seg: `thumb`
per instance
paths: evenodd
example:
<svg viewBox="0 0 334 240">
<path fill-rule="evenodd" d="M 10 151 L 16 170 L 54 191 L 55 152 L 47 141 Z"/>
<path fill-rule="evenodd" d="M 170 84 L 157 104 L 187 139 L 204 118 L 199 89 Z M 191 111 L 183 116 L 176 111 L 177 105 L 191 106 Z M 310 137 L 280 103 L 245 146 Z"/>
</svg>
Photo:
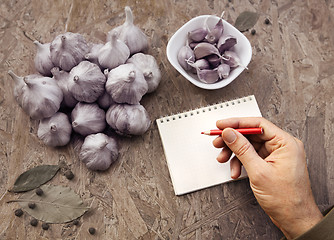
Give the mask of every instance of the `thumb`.
<svg viewBox="0 0 334 240">
<path fill-rule="evenodd" d="M 222 137 L 225 143 L 228 147 L 236 156 L 241 162 L 244 166 L 248 174 L 250 175 L 257 169 L 258 165 L 262 163 L 263 162 L 262 158 L 258 155 L 252 144 L 241 134 L 235 130 L 230 128 L 225 128 L 222 133 Z"/>
</svg>

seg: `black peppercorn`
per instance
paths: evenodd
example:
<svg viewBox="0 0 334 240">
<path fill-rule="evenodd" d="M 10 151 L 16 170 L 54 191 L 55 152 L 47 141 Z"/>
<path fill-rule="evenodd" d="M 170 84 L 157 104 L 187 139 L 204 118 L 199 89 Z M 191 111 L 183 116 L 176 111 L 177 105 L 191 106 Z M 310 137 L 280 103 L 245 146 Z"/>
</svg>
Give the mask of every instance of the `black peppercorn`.
<svg viewBox="0 0 334 240">
<path fill-rule="evenodd" d="M 269 24 L 270 22 L 270 21 L 267 17 L 265 20 L 265 24 Z"/>
<path fill-rule="evenodd" d="M 34 203 L 29 203 L 28 206 L 30 209 L 34 209 L 36 206 L 36 204 Z"/>
<path fill-rule="evenodd" d="M 34 218 L 30 221 L 31 226 L 35 226 L 33 227 L 37 226 L 38 222 L 38 220 Z"/>
<path fill-rule="evenodd" d="M 23 213 L 22 209 L 16 209 L 14 213 L 16 215 L 14 216 L 20 217 L 24 214 Z"/>
<path fill-rule="evenodd" d="M 92 227 L 90 227 L 89 230 L 88 230 L 91 235 L 94 235 L 96 231 L 96 229 Z"/>
<path fill-rule="evenodd" d="M 73 222 L 73 225 L 79 225 L 79 220 L 75 219 Z"/>
<path fill-rule="evenodd" d="M 48 230 L 49 228 L 49 224 L 47 223 L 43 223 L 42 226 L 43 231 L 44 230 Z"/>
<path fill-rule="evenodd" d="M 256 31 L 255 29 L 252 29 L 251 32 L 252 35 L 255 35 Z"/>
<path fill-rule="evenodd" d="M 65 173 L 65 177 L 70 180 L 72 180 L 74 177 L 74 175 L 72 171 L 71 170 L 67 170 Z"/>
<path fill-rule="evenodd" d="M 36 190 L 36 194 L 39 196 L 43 195 L 43 190 L 41 188 L 37 188 Z"/>
</svg>

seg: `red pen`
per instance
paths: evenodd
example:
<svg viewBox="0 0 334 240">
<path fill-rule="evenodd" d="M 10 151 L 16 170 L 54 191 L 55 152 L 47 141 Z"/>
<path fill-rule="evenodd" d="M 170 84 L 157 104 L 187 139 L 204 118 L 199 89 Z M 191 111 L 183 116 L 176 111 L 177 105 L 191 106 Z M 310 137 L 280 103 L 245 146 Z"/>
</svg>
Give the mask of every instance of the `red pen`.
<svg viewBox="0 0 334 240">
<path fill-rule="evenodd" d="M 239 129 L 235 129 L 235 130 L 244 135 L 257 134 L 263 134 L 263 129 L 261 128 L 241 128 Z M 205 132 L 201 132 L 201 134 L 208 135 L 221 135 L 223 130 L 217 129 L 214 130 L 206 131 Z"/>
</svg>

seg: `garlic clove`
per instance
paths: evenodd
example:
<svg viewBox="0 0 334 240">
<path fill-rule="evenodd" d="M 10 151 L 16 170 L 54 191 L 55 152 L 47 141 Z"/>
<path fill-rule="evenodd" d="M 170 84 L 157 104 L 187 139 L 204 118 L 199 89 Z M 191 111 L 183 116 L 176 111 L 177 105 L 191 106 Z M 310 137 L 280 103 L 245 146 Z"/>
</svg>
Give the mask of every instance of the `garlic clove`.
<svg viewBox="0 0 334 240">
<path fill-rule="evenodd" d="M 113 100 L 118 103 L 139 104 L 140 101 L 143 95 L 147 93 L 148 89 L 148 85 L 145 79 L 143 74 L 134 64 L 130 63 L 126 63 L 117 67 L 113 69 L 109 72 L 108 77 L 106 84 L 106 90 L 111 96 Z"/>
<path fill-rule="evenodd" d="M 111 39 L 113 34 L 116 33 L 119 37 L 119 39 L 125 43 L 128 47 L 130 50 L 130 54 L 132 55 L 136 53 L 146 51 L 148 48 L 148 39 L 146 35 L 136 26 L 134 25 L 133 20 L 133 16 L 131 8 L 127 5 L 125 8 L 126 19 L 123 25 L 120 26 L 108 32 L 107 42 Z"/>
<path fill-rule="evenodd" d="M 213 29 L 208 28 L 208 33 L 206 37 L 205 38 L 208 42 L 214 44 L 212 43 L 217 43 L 220 37 L 222 36 L 224 28 L 222 19 L 219 19 L 219 20 L 216 25 L 215 25 Z"/>
<path fill-rule="evenodd" d="M 51 43 L 50 47 L 51 59 L 54 65 L 61 68 L 62 70 L 69 71 L 75 66 L 79 64 L 83 59 L 84 61 L 84 57 L 88 52 L 89 48 L 87 43 L 82 35 L 78 33 L 67 32 L 57 36 Z"/>
<path fill-rule="evenodd" d="M 56 81 L 63 93 L 63 97 L 62 106 L 71 108 L 75 107 L 75 105 L 79 102 L 73 96 L 73 95 L 69 90 L 68 86 L 69 80 L 69 73 L 65 71 L 59 69 L 59 67 L 55 67 L 51 69 L 51 70 L 53 77 Z"/>
<path fill-rule="evenodd" d="M 216 68 L 217 67 L 221 64 L 222 60 L 221 57 L 218 56 L 214 54 L 213 54 L 211 55 L 210 55 L 205 58 L 209 63 L 212 67 L 212 68 Z"/>
<path fill-rule="evenodd" d="M 200 28 L 193 30 L 189 32 L 188 33 L 188 38 L 190 41 L 191 42 L 200 42 L 204 40 L 207 35 L 208 31 L 206 28 Z"/>
<path fill-rule="evenodd" d="M 90 134 L 101 132 L 105 129 L 106 125 L 105 116 L 105 112 L 95 103 L 85 103 L 79 102 L 75 107 L 71 113 L 72 125 L 74 131 L 84 136 L 86 136 Z"/>
<path fill-rule="evenodd" d="M 71 70 L 69 74 L 69 78 L 68 89 L 72 93 L 74 98 L 79 101 L 90 103 L 95 102 L 104 92 L 105 88 L 104 88 L 106 80 L 105 75 L 101 71 L 99 67 L 95 64 L 87 61 L 82 61 L 75 67 Z"/>
<path fill-rule="evenodd" d="M 238 56 L 235 52 L 231 51 L 225 51 L 223 55 L 223 57 L 227 59 L 226 60 L 224 59 L 224 63 L 228 64 L 231 68 L 237 67 L 240 66 L 246 69 L 249 69 L 246 66 L 242 65 L 242 64 L 239 57 Z"/>
<path fill-rule="evenodd" d="M 150 93 L 156 90 L 160 82 L 161 78 L 161 73 L 158 66 L 157 62 L 153 56 L 146 54 L 141 53 L 137 53 L 127 60 L 127 63 L 133 63 L 136 67 L 142 71 L 145 79 L 148 85 L 148 91 L 146 92 Z"/>
<path fill-rule="evenodd" d="M 213 54 L 216 55 L 220 57 L 220 54 L 217 48 L 213 45 L 209 43 L 203 42 L 199 44 L 194 48 L 194 54 L 196 59 L 200 59 L 208 56 Z"/>
<path fill-rule="evenodd" d="M 42 140 L 47 146 L 57 147 L 58 146 L 64 146 L 69 143 L 72 130 L 72 128 L 68 118 L 66 114 L 60 112 L 56 112 L 52 117 L 43 119 L 41 120 L 40 121 L 37 133 L 38 138 Z"/>
<path fill-rule="evenodd" d="M 14 94 L 15 99 L 25 112 L 33 119 L 37 119 L 37 120 L 50 117 L 58 111 L 63 98 L 63 94 L 61 89 L 58 86 L 55 80 L 51 78 L 42 76 L 37 74 L 29 75 L 25 77 L 19 77 L 11 71 L 7 72 L 13 79 L 15 81 Z"/>
<path fill-rule="evenodd" d="M 218 81 L 219 80 L 218 69 L 216 68 L 214 69 L 197 69 L 197 73 L 199 80 L 205 83 L 214 83 Z"/>
<path fill-rule="evenodd" d="M 103 171 L 108 169 L 111 165 L 113 163 L 117 160 L 119 153 L 117 143 L 115 139 L 106 135 L 102 133 L 98 133 L 96 134 L 92 134 L 86 137 L 80 151 L 79 155 L 79 159 L 84 163 L 85 163 L 88 169 L 96 171 L 98 170 Z"/>
<path fill-rule="evenodd" d="M 101 67 L 103 68 L 112 69 L 117 67 L 122 64 L 124 64 L 129 57 L 130 55 L 130 51 L 127 45 L 123 42 L 118 39 L 117 33 L 113 33 L 111 39 L 99 50 L 98 55 L 98 61 Z"/>
<path fill-rule="evenodd" d="M 128 135 L 142 135 L 147 131 L 150 126 L 151 122 L 149 116 L 147 112 L 143 106 L 138 104 L 137 105 L 121 104 L 113 104 L 108 110 L 106 114 L 106 121 L 118 134 L 127 136 Z"/>
<path fill-rule="evenodd" d="M 52 76 L 51 71 L 51 70 L 54 66 L 54 65 L 51 60 L 50 45 L 50 43 L 41 44 L 40 42 L 36 41 L 32 42 L 36 45 L 37 51 L 36 55 L 34 59 L 34 64 L 36 69 L 41 75 L 50 77 Z"/>
<path fill-rule="evenodd" d="M 218 73 L 220 79 L 224 79 L 228 77 L 230 72 L 230 66 L 227 64 L 222 63 L 222 64 L 219 65 L 217 69 Z"/>
<path fill-rule="evenodd" d="M 195 62 L 189 60 L 189 61 L 186 62 L 195 69 L 195 70 L 195 74 L 197 70 L 196 69 L 209 69 L 210 67 L 210 66 L 209 62 L 205 59 L 200 59 Z"/>
<path fill-rule="evenodd" d="M 85 58 L 86 60 L 98 65 L 99 66 L 100 66 L 98 60 L 99 53 L 100 49 L 105 45 L 103 44 L 91 44 L 91 46 L 90 50 L 85 56 Z"/>
<path fill-rule="evenodd" d="M 234 37 L 230 35 L 222 35 L 219 40 L 217 44 L 217 47 L 219 51 L 221 54 L 225 51 L 231 48 L 236 44 L 237 44 L 237 39 Z"/>
<path fill-rule="evenodd" d="M 186 62 L 190 60 L 192 61 L 195 61 L 195 56 L 193 50 L 187 45 L 183 46 L 182 46 L 179 51 L 177 57 L 179 63 L 184 70 L 188 71 L 192 69 L 192 67 Z"/>
</svg>

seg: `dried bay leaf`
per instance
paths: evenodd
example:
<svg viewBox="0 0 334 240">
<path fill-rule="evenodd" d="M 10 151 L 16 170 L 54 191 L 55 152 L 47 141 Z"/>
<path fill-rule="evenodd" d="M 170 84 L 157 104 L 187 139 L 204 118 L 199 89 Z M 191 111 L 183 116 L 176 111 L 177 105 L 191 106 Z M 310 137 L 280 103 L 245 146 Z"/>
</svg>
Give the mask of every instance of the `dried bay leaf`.
<svg viewBox="0 0 334 240">
<path fill-rule="evenodd" d="M 258 15 L 256 12 L 244 11 L 238 16 L 235 23 L 235 27 L 240 31 L 242 32 L 246 31 L 251 28 L 255 25 L 257 21 L 259 16 Z"/>
<path fill-rule="evenodd" d="M 40 187 L 43 191 L 43 195 L 39 196 L 33 191 L 26 192 L 21 195 L 17 200 L 12 200 L 8 202 L 18 202 L 22 208 L 29 214 L 33 217 L 39 220 L 49 223 L 64 223 L 69 222 L 83 215 L 89 208 L 84 205 L 82 200 L 79 195 L 74 192 L 71 188 L 62 186 L 44 185 Z M 35 209 L 30 209 L 28 206 L 29 203 L 35 203 L 36 205 Z"/>
<path fill-rule="evenodd" d="M 10 191 L 13 192 L 23 192 L 31 190 L 36 188 L 47 182 L 53 178 L 58 171 L 60 166 L 56 165 L 40 165 L 25 172 L 20 175 L 16 180 L 13 187 Z"/>
</svg>

